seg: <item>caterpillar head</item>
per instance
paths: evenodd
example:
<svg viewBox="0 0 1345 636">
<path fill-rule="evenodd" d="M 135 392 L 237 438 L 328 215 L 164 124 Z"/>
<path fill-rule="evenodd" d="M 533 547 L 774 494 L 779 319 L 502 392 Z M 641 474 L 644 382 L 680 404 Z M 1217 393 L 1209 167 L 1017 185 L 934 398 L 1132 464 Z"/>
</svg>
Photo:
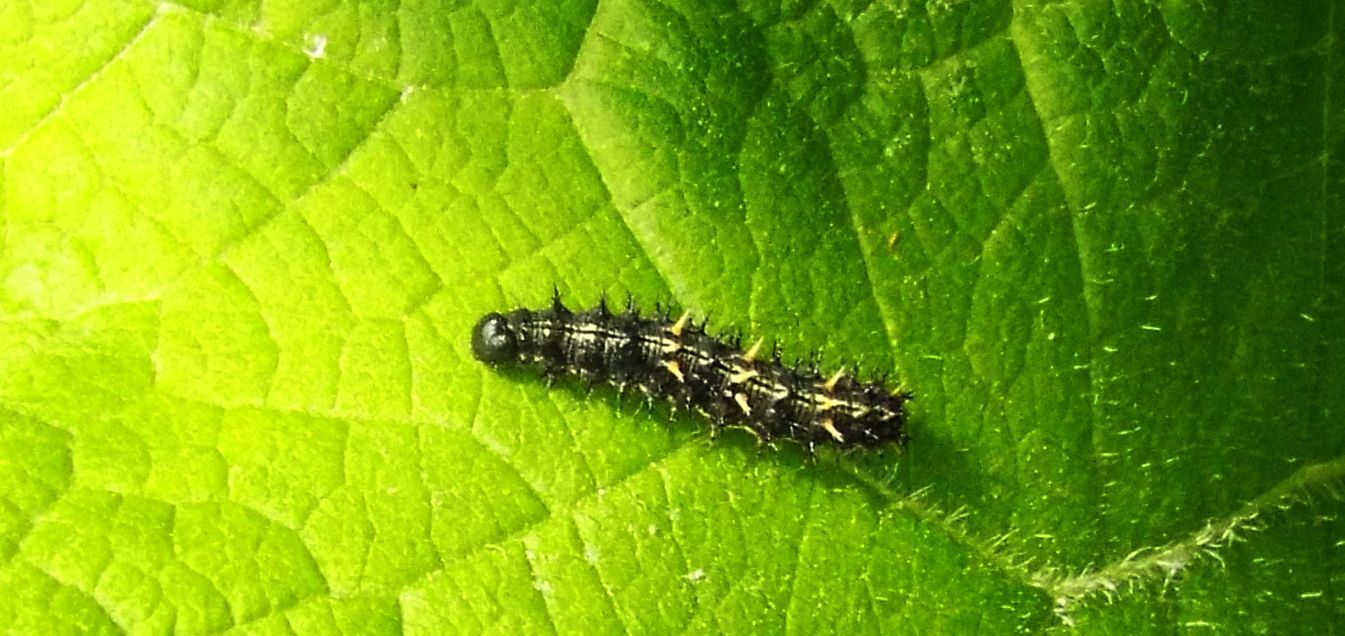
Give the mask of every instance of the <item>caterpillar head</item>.
<svg viewBox="0 0 1345 636">
<path fill-rule="evenodd" d="M 514 328 L 504 316 L 498 313 L 491 313 L 484 316 L 473 329 L 471 346 L 474 357 L 483 362 L 495 365 L 516 360 L 519 352 L 517 339 Z"/>
</svg>

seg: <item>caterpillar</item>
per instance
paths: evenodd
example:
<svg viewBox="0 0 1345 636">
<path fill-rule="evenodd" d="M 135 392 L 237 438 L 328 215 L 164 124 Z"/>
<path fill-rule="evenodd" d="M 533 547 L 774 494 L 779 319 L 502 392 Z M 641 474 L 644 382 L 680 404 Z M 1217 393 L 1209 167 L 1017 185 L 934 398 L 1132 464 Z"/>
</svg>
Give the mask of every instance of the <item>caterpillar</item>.
<svg viewBox="0 0 1345 636">
<path fill-rule="evenodd" d="M 624 312 L 612 313 L 605 299 L 594 309 L 575 313 L 565 307 L 556 293 L 549 308 L 539 310 L 517 309 L 504 313 L 489 312 L 476 323 L 470 345 L 475 359 L 492 366 L 540 367 L 549 380 L 576 375 L 592 384 L 607 383 L 622 391 L 633 387 L 645 393 L 651 401 L 663 399 L 677 408 L 693 410 L 708 419 L 713 433 L 726 426 L 748 429 L 764 444 L 783 439 L 794 440 L 812 453 L 823 444 L 841 449 L 877 447 L 886 444 L 907 444 L 905 404 L 914 396 L 900 387 L 890 388 L 882 381 L 861 382 L 843 369 L 825 377 L 815 367 L 783 364 L 777 350 L 763 357 L 761 339 L 744 351 L 739 337 L 717 338 L 705 332 L 705 323 L 694 324 L 685 313 L 675 320 L 666 312 L 643 317 L 629 301 Z"/>
</svg>

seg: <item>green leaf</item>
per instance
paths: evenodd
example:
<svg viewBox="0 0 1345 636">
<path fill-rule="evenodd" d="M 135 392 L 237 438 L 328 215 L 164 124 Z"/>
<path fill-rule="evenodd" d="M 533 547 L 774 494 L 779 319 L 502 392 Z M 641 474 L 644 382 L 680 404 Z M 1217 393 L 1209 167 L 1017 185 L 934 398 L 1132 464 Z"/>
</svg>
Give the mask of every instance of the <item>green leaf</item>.
<svg viewBox="0 0 1345 636">
<path fill-rule="evenodd" d="M 1345 533 L 1338 487 L 1345 481 L 1345 106 L 1345 2 L 1071 3 L 949 1 L 714 4 L 576 0 L 552 3 L 92 1 L 0 6 L 0 590 L 0 627 L 15 633 L 873 632 L 1166 631 L 1185 628 L 1300 634 L 1345 620 Z M 485 311 L 547 303 L 554 283 L 573 306 L 630 293 L 642 307 L 668 302 L 712 317 L 711 328 L 764 335 L 788 354 L 893 373 L 913 392 L 910 448 L 808 458 L 795 446 L 761 451 L 741 432 L 709 439 L 696 419 L 484 368 L 469 356 L 467 331 Z"/>
</svg>

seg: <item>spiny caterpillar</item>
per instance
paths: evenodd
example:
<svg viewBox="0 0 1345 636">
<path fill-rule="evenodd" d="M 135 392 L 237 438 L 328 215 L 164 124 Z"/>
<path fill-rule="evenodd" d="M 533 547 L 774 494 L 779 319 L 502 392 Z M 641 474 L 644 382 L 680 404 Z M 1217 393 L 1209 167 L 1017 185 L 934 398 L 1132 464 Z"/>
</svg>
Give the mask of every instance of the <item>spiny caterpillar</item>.
<svg viewBox="0 0 1345 636">
<path fill-rule="evenodd" d="M 751 430 L 761 442 L 792 439 L 811 451 L 824 444 L 838 448 L 875 447 L 887 443 L 906 445 L 904 405 L 913 395 L 899 388 L 890 390 L 881 382 L 860 382 L 842 370 L 826 378 L 814 368 L 783 365 L 777 352 L 761 357 L 761 339 L 744 351 L 736 337 L 721 340 L 707 334 L 703 326 L 689 322 L 687 313 L 674 321 L 668 314 L 641 316 L 628 301 L 626 311 L 614 315 L 604 301 L 592 310 L 575 313 L 563 306 L 557 293 L 548 309 L 485 314 L 472 331 L 472 352 L 478 360 L 491 365 L 541 366 L 548 380 L 571 374 L 588 380 L 590 384 L 609 383 L 621 390 L 634 386 L 653 399 L 666 399 L 676 408 L 692 409 L 708 418 L 714 431 L 727 425 Z"/>
</svg>

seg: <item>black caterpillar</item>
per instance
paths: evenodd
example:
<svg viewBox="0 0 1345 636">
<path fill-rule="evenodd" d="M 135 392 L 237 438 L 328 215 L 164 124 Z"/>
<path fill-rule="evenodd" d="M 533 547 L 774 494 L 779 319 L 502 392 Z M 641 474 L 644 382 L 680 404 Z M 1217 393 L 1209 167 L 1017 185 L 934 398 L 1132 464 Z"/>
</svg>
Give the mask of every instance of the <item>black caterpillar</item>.
<svg viewBox="0 0 1345 636">
<path fill-rule="evenodd" d="M 829 445 L 843 449 L 879 446 L 886 443 L 906 444 L 904 405 L 913 395 L 899 388 L 890 391 L 882 382 L 859 382 L 842 370 L 827 378 L 814 369 L 783 365 L 776 351 L 763 360 L 759 355 L 761 340 L 744 352 L 737 337 L 722 341 L 705 334 L 704 325 L 691 324 L 686 314 L 674 321 L 665 313 L 643 318 L 629 303 L 624 313 L 612 314 L 604 300 L 596 309 L 575 313 L 566 308 L 556 294 L 550 308 L 541 310 L 518 309 L 505 314 L 485 314 L 472 331 L 472 352 L 478 360 L 493 365 L 541 366 L 549 379 L 576 374 L 592 383 L 607 382 L 622 390 L 633 385 L 653 399 L 664 398 L 678 408 L 692 409 L 708 417 L 714 431 L 726 425 L 747 428 L 763 442 L 792 439 L 813 452 L 818 445 Z"/>
</svg>

